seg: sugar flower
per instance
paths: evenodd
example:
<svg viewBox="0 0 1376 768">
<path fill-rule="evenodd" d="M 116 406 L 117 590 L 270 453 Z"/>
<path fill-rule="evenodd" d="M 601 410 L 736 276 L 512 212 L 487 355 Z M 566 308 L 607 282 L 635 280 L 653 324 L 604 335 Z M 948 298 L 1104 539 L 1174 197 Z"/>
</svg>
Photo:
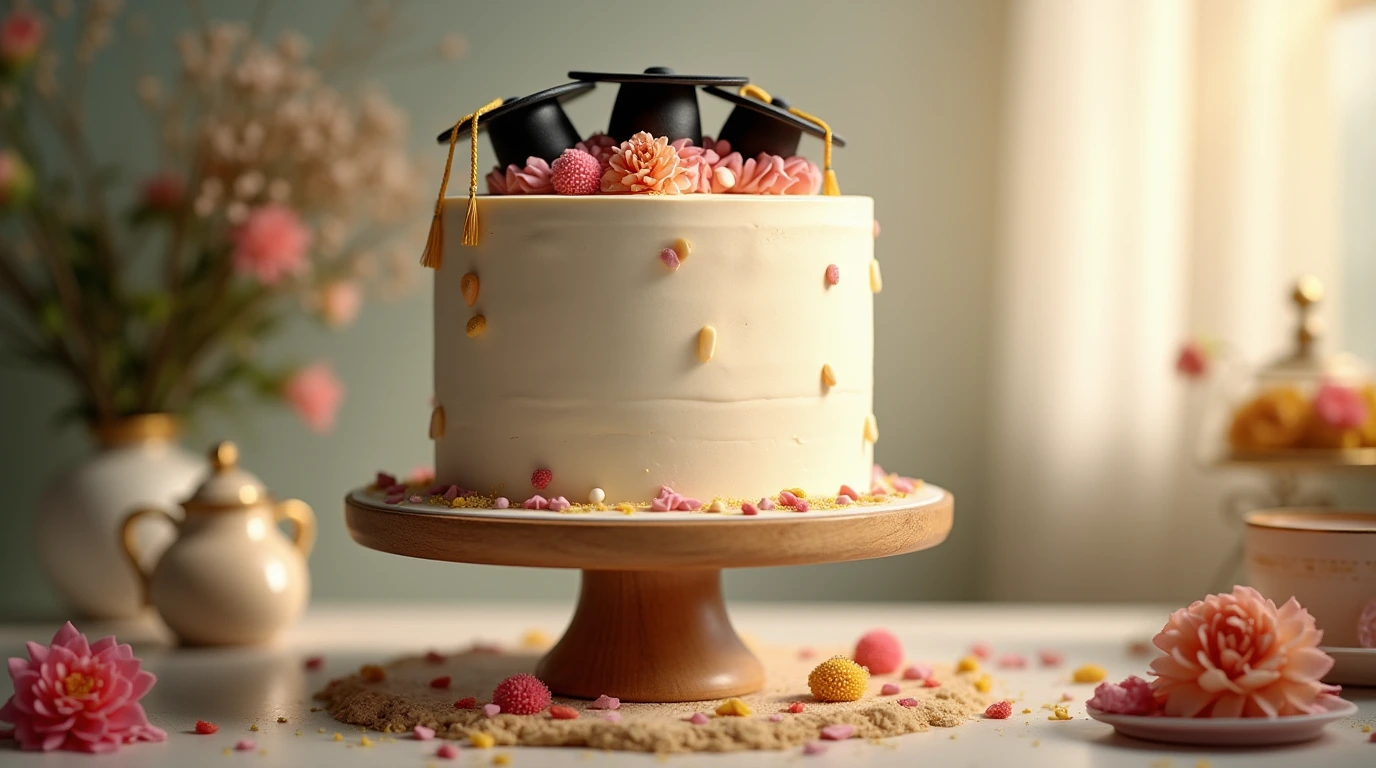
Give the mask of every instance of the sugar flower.
<svg viewBox="0 0 1376 768">
<path fill-rule="evenodd" d="M 1359 429 L 1366 423 L 1368 416 L 1367 405 L 1363 397 L 1356 389 L 1331 382 L 1323 382 L 1314 398 L 1314 410 L 1321 420 L 1331 427 L 1339 429 Z"/>
<path fill-rule="evenodd" d="M 33 178 L 31 170 L 20 155 L 13 150 L 0 150 L 0 211 L 21 205 L 27 201 L 33 189 Z"/>
<path fill-rule="evenodd" d="M 282 398 L 314 432 L 325 433 L 331 431 L 335 423 L 337 413 L 344 399 L 344 387 L 327 363 L 316 363 L 299 370 L 288 378 L 282 388 Z"/>
<path fill-rule="evenodd" d="M 307 251 L 312 239 L 310 231 L 291 208 L 276 203 L 254 209 L 234 234 L 233 266 L 238 273 L 250 275 L 264 285 L 270 286 L 278 284 L 285 276 L 300 273 L 306 266 Z"/>
<path fill-rule="evenodd" d="M 713 183 L 716 163 L 721 159 L 714 150 L 703 147 L 693 146 L 690 138 L 673 141 L 672 145 L 677 152 L 690 180 L 689 191 L 695 193 L 709 193 L 713 191 Z"/>
<path fill-rule="evenodd" d="M 509 194 L 505 175 L 502 169 L 498 166 L 488 173 L 485 178 L 489 195 L 504 195 Z"/>
<path fill-rule="evenodd" d="M 20 10 L 11 14 L 0 22 L 0 67 L 9 72 L 17 71 L 31 62 L 36 55 L 43 41 L 45 29 L 42 22 L 36 15 L 24 10 Z"/>
<path fill-rule="evenodd" d="M 0 720 L 15 726 L 7 735 L 15 739 L 23 750 L 43 751 L 64 750 L 97 753 L 113 752 L 123 745 L 141 741 L 158 742 L 166 740 L 166 733 L 150 724 L 139 701 L 153 686 L 157 678 L 142 669 L 129 644 L 118 644 L 112 635 L 91 643 L 69 621 L 56 633 L 48 647 L 32 642 L 27 644 L 28 658 L 10 658 L 8 666 L 15 692 L 0 710 Z"/>
<path fill-rule="evenodd" d="M 596 133 L 577 143 L 574 148 L 592 155 L 598 161 L 600 168 L 603 172 L 608 168 L 611 156 L 616 153 L 618 144 L 611 136 L 601 133 Z"/>
<path fill-rule="evenodd" d="M 532 156 L 527 158 L 526 164 L 523 168 L 511 164 L 506 171 L 506 180 L 507 194 L 552 194 L 554 190 L 552 184 L 552 171 L 548 162 L 541 158 Z"/>
<path fill-rule="evenodd" d="M 1280 608 L 1250 587 L 1236 586 L 1230 594 L 1211 595 L 1173 613 L 1152 643 L 1165 654 L 1152 661 L 1151 668 L 1157 678 L 1150 684 L 1166 715 L 1182 717 L 1270 717 L 1322 712 L 1318 697 L 1336 690 L 1319 682 L 1332 666 L 1334 660 L 1318 648 L 1322 635 L 1311 615 L 1292 598 Z"/>
<path fill-rule="evenodd" d="M 680 162 L 677 152 L 665 137 L 656 138 L 645 132 L 640 132 L 620 145 L 610 160 L 608 169 L 602 176 L 602 191 L 610 193 L 656 194 L 678 195 L 688 192 L 691 183 L 687 171 Z"/>
</svg>

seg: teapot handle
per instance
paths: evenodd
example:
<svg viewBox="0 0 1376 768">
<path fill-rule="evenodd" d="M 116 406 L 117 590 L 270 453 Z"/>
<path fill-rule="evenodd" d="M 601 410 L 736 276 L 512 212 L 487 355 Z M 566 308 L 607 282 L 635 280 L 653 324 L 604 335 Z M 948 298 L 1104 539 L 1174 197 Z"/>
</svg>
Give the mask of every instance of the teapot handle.
<svg viewBox="0 0 1376 768">
<path fill-rule="evenodd" d="M 149 589 L 151 569 L 145 570 L 137 543 L 136 530 L 137 526 L 142 519 L 149 516 L 162 517 L 176 529 L 179 524 L 175 517 L 162 508 L 149 507 L 136 510 L 127 515 L 121 527 L 121 540 L 124 553 L 139 579 L 141 591 L 141 603 L 147 606 L 150 602 Z"/>
<path fill-rule="evenodd" d="M 313 549 L 316 537 L 316 519 L 310 506 L 304 502 L 296 499 L 289 499 L 276 505 L 274 512 L 275 517 L 279 522 L 285 520 L 290 521 L 293 525 L 293 542 L 295 546 L 301 553 L 303 557 L 308 557 Z"/>
</svg>

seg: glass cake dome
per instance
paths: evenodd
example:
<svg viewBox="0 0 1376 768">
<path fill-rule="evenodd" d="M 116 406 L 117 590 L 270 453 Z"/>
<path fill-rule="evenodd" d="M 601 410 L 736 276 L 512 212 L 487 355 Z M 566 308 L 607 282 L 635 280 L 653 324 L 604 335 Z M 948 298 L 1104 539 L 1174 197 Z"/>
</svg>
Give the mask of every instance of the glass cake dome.
<svg viewBox="0 0 1376 768">
<path fill-rule="evenodd" d="M 1219 379 L 1218 387 L 1210 401 L 1202 433 L 1202 454 L 1207 463 L 1304 468 L 1376 465 L 1376 383 L 1371 368 L 1355 356 L 1345 352 L 1323 355 L 1320 349 L 1322 324 L 1314 309 L 1324 296 L 1322 282 L 1308 275 L 1298 280 L 1291 295 L 1298 313 L 1293 352 L 1258 369 L 1236 364 Z"/>
</svg>

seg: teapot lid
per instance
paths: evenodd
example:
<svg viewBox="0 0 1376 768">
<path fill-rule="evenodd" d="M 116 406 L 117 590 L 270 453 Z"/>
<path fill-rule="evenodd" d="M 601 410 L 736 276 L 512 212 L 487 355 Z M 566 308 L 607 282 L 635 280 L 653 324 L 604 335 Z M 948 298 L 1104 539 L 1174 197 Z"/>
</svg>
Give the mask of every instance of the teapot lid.
<svg viewBox="0 0 1376 768">
<path fill-rule="evenodd" d="M 1323 282 L 1310 274 L 1297 279 L 1291 294 L 1291 300 L 1297 309 L 1297 322 L 1294 334 L 1295 347 L 1291 353 L 1273 362 L 1258 373 L 1260 379 L 1267 380 L 1323 379 L 1349 385 L 1362 383 L 1369 379 L 1369 368 L 1357 356 L 1344 352 L 1328 355 L 1319 355 L 1318 347 L 1324 326 L 1314 310 L 1324 297 Z"/>
<path fill-rule="evenodd" d="M 257 477 L 238 466 L 239 451 L 234 442 L 224 441 L 213 446 L 209 455 L 212 471 L 183 506 L 189 511 L 195 508 L 218 510 L 226 510 L 251 507 L 270 501 L 267 489 Z"/>
</svg>

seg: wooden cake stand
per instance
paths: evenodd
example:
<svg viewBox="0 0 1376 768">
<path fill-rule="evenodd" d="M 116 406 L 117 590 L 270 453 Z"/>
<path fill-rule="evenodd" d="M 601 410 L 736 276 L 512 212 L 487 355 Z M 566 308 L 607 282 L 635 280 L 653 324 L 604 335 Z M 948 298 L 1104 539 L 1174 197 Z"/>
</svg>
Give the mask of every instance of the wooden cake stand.
<svg viewBox="0 0 1376 768">
<path fill-rule="evenodd" d="M 582 579 L 577 609 L 564 635 L 539 663 L 535 673 L 559 695 L 589 699 L 605 694 L 635 702 L 681 702 L 719 699 L 758 691 L 764 683 L 763 668 L 732 628 L 722 595 L 720 574 L 723 568 L 779 566 L 863 560 L 913 552 L 941 544 L 953 526 L 954 498 L 948 491 L 927 486 L 905 499 L 839 513 L 768 512 L 757 517 L 704 514 L 655 519 L 653 512 L 618 518 L 602 514 L 579 515 L 509 510 L 498 513 L 474 510 L 390 506 L 356 491 L 345 498 L 346 522 L 353 540 L 373 550 L 426 559 L 480 564 L 581 569 Z"/>
</svg>

